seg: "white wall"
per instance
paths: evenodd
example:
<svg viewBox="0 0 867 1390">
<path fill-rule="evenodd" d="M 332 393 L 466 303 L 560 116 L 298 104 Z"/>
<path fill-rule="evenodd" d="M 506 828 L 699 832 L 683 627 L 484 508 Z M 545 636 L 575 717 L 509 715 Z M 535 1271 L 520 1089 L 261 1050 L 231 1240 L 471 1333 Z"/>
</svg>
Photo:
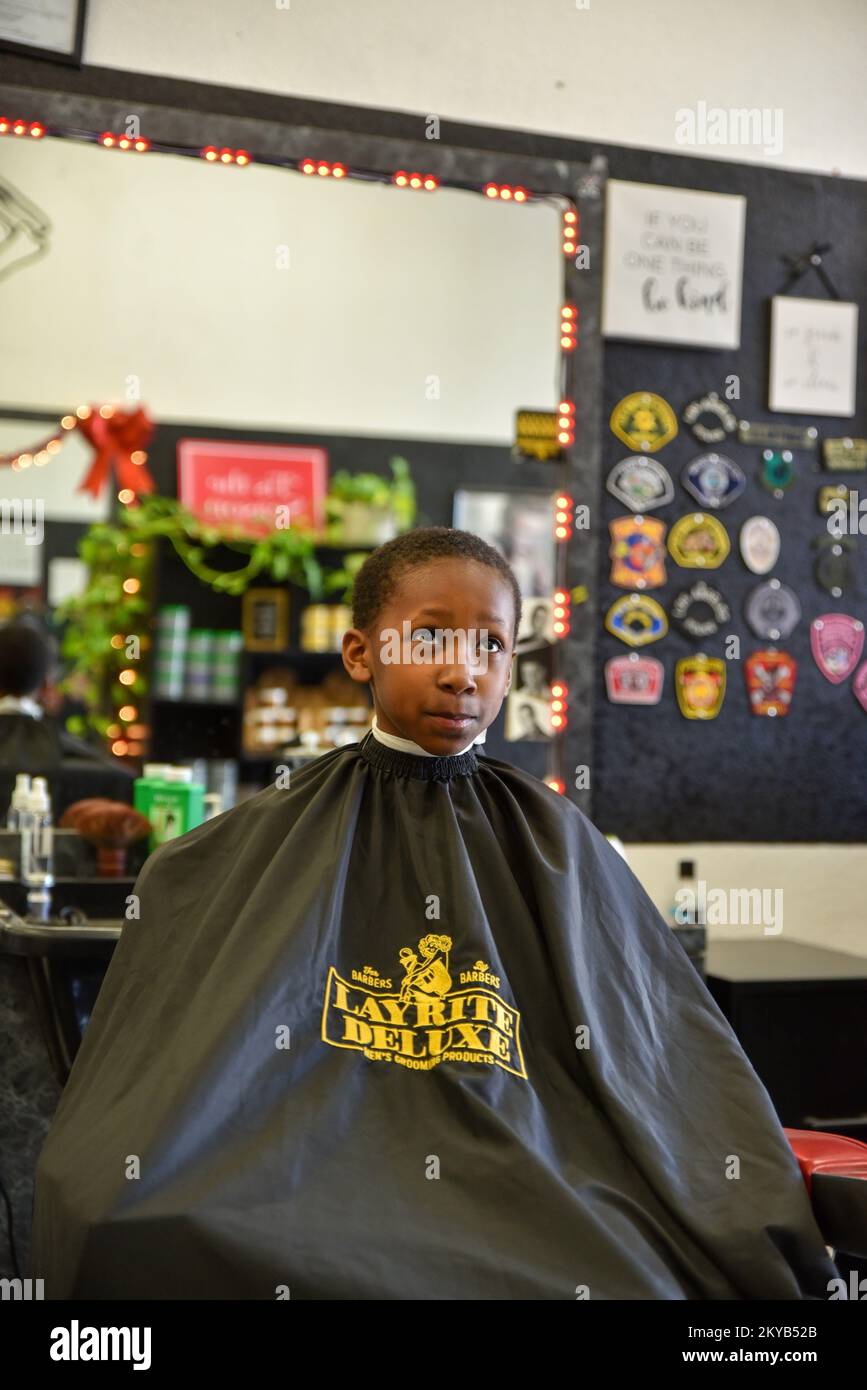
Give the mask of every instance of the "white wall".
<svg viewBox="0 0 867 1390">
<path fill-rule="evenodd" d="M 678 885 L 677 868 L 680 860 L 694 860 L 696 882 L 704 880 L 708 895 L 713 889 L 732 890 L 762 889 L 768 891 L 767 905 L 772 910 L 765 924 L 729 922 L 708 927 L 708 940 L 739 940 L 754 939 L 796 941 L 867 958 L 867 849 L 861 844 L 701 843 L 690 844 L 632 843 L 624 845 L 628 862 L 655 904 L 666 917 Z M 776 917 L 774 891 L 782 889 L 781 916 Z M 764 926 L 783 928 L 765 933 Z"/>
<path fill-rule="evenodd" d="M 698 106 L 781 111 L 783 123 L 782 149 L 767 161 L 782 166 L 867 178 L 867 89 L 863 61 L 867 48 L 867 3 L 857 0 L 699 0 L 383 0 L 101 0 L 90 0 L 85 50 L 86 63 L 337 102 L 435 114 L 441 117 L 683 153 L 676 136 L 678 109 Z M 687 149 L 692 154 L 764 163 L 763 147 L 711 146 Z"/>
</svg>

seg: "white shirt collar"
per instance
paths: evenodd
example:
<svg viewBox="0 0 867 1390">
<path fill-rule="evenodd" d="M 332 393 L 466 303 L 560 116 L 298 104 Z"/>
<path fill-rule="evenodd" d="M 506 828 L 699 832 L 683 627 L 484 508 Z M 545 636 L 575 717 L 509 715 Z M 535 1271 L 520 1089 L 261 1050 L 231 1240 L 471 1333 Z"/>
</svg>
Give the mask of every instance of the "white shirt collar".
<svg viewBox="0 0 867 1390">
<path fill-rule="evenodd" d="M 0 696 L 0 714 L 9 713 L 21 713 L 40 720 L 43 716 L 43 710 L 37 702 L 25 696 L 19 697 L 12 695 Z"/>
<path fill-rule="evenodd" d="M 430 753 L 415 742 L 383 731 L 378 726 L 376 716 L 374 713 L 371 731 L 374 737 L 380 742 L 394 749 L 426 757 L 434 757 L 439 755 Z M 451 756 L 458 756 L 469 751 L 475 744 L 485 742 L 486 729 L 475 739 L 458 753 Z"/>
</svg>

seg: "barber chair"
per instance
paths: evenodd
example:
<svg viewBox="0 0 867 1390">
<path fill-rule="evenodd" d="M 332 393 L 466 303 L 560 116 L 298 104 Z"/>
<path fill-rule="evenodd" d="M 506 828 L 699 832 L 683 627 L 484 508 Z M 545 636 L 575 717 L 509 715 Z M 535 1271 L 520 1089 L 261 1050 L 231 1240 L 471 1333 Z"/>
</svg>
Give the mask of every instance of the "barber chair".
<svg viewBox="0 0 867 1390">
<path fill-rule="evenodd" d="M 817 1224 L 843 1275 L 845 1270 L 839 1256 L 854 1256 L 854 1273 L 864 1275 L 863 1291 L 849 1291 L 849 1298 L 867 1298 L 867 1270 L 862 1263 L 867 1257 L 867 1144 L 850 1137 L 801 1129 L 785 1128 L 785 1133 L 798 1162 L 810 1196 Z"/>
</svg>

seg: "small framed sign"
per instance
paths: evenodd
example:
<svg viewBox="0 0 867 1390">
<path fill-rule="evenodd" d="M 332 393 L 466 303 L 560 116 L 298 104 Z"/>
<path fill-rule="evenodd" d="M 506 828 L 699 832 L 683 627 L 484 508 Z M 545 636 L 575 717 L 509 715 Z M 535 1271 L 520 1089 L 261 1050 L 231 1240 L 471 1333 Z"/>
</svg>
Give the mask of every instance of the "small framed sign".
<svg viewBox="0 0 867 1390">
<path fill-rule="evenodd" d="M 320 447 L 265 444 L 243 441 L 185 438 L 177 442 L 179 502 L 207 525 L 236 527 L 251 535 L 263 535 L 291 524 L 319 530 L 324 526 L 327 483 L 327 452 Z"/>
<path fill-rule="evenodd" d="M 856 408 L 856 361 L 858 326 L 858 305 L 851 302 L 802 298 L 779 295 L 771 300 L 771 346 L 769 407 L 772 411 L 852 417 Z"/>
<path fill-rule="evenodd" d="M 242 622 L 245 650 L 250 651 L 284 652 L 288 645 L 288 595 L 286 590 L 281 588 L 251 588 L 244 595 L 242 606 Z"/>
<path fill-rule="evenodd" d="M 606 205 L 602 332 L 607 337 L 716 349 L 739 348 L 746 199 L 742 196 L 608 179 L 606 190 Z"/>
<path fill-rule="evenodd" d="M 83 39 L 87 0 L 13 0 L 13 4 L 0 1 L 0 50 L 61 62 L 81 67 Z"/>
<path fill-rule="evenodd" d="M 562 447 L 559 441 L 558 412 L 551 410 L 535 409 L 521 409 L 516 414 L 514 455 L 523 458 L 533 458 L 542 461 L 562 459 Z"/>
</svg>

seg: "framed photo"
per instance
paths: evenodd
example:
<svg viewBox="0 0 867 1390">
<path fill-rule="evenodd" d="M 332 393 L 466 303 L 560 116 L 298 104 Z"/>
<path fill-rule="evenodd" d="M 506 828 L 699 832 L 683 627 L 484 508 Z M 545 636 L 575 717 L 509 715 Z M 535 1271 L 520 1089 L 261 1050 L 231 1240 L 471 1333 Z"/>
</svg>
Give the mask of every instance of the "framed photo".
<svg viewBox="0 0 867 1390">
<path fill-rule="evenodd" d="M 288 592 L 281 588 L 250 588 L 244 595 L 242 605 L 242 622 L 245 650 L 250 651 L 284 652 L 288 645 Z"/>
<path fill-rule="evenodd" d="M 524 599 L 521 623 L 519 627 L 516 648 L 517 652 L 535 648 L 546 644 L 552 644 L 556 639 L 554 628 L 554 604 L 552 595 L 528 597 Z"/>
<path fill-rule="evenodd" d="M 13 4 L 0 3 L 0 50 L 74 65 L 81 66 L 87 0 L 14 0 Z"/>
<path fill-rule="evenodd" d="M 772 411 L 852 417 L 856 409 L 856 364 L 858 325 L 858 304 L 850 302 L 802 298 L 779 295 L 771 300 L 771 347 L 769 407 Z"/>
<path fill-rule="evenodd" d="M 545 644 L 517 655 L 512 686 L 507 697 L 505 727 L 506 741 L 530 741 L 539 742 L 551 740 L 554 732 L 551 722 L 551 684 L 553 677 L 553 646 Z"/>
<path fill-rule="evenodd" d="M 501 552 L 515 573 L 523 600 L 540 594 L 552 599 L 556 583 L 556 541 L 554 535 L 554 490 L 486 490 L 481 488 L 456 490 L 453 501 L 453 527 L 474 533 Z"/>
</svg>

